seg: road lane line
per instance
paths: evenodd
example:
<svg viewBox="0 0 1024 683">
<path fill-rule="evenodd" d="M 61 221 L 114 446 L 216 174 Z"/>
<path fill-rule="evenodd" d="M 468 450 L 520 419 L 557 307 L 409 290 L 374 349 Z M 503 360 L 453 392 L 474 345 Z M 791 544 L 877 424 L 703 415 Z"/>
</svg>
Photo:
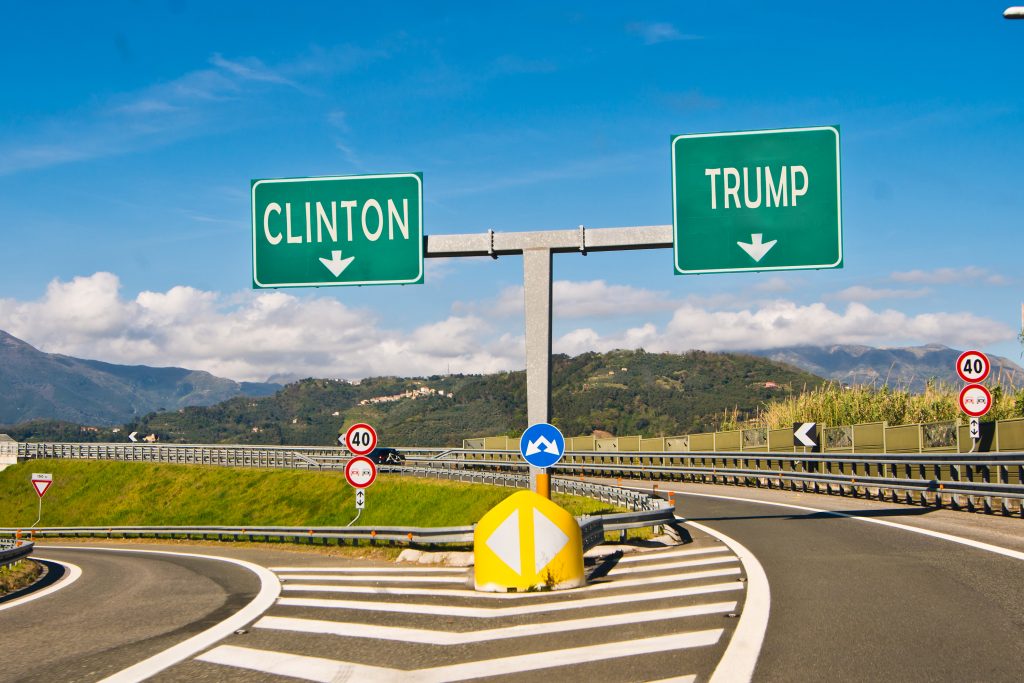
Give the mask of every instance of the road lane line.
<svg viewBox="0 0 1024 683">
<path fill-rule="evenodd" d="M 956 543 L 1020 560 L 1024 560 L 1024 552 L 973 540 L 968 538 L 870 517 L 863 517 L 856 514 L 821 509 L 786 503 L 712 494 L 676 491 L 678 495 L 695 496 L 753 503 L 794 509 L 877 524 Z"/>
<path fill-rule="evenodd" d="M 240 566 L 254 572 L 260 580 L 260 589 L 257 595 L 245 606 L 223 621 L 173 646 L 134 665 L 103 679 L 100 683 L 132 683 L 146 679 L 184 660 L 209 647 L 255 619 L 273 605 L 280 592 L 280 583 L 272 572 L 256 564 L 232 558 L 182 552 L 118 548 L 72 546 L 56 546 L 46 545 L 45 549 L 96 552 L 132 553 L 183 557 L 226 562 Z"/>
<path fill-rule="evenodd" d="M 468 575 L 452 576 L 407 576 L 385 575 L 346 575 L 324 574 L 278 574 L 278 578 L 282 581 L 306 581 L 361 582 L 365 583 L 370 582 L 392 581 L 398 583 L 445 583 L 466 584 L 468 580 Z"/>
<path fill-rule="evenodd" d="M 691 605 L 628 613 L 541 623 L 527 624 L 464 632 L 384 626 L 353 622 L 341 622 L 326 620 L 269 616 L 262 618 L 254 624 L 255 628 L 405 642 L 444 646 L 468 644 L 540 635 L 557 634 L 631 624 L 635 624 L 730 612 L 736 610 L 737 602 L 722 602 L 710 604 Z"/>
<path fill-rule="evenodd" d="M 706 526 L 677 517 L 677 521 L 684 523 L 721 540 L 739 557 L 747 575 L 747 592 L 739 621 L 723 655 L 708 683 L 748 683 L 752 678 L 763 643 L 768 624 L 770 609 L 770 587 L 764 569 L 754 555 L 743 545 L 722 533 Z"/>
<path fill-rule="evenodd" d="M 653 562 L 648 564 L 620 569 L 614 566 L 608 573 L 609 576 L 618 576 L 632 574 L 660 571 L 664 571 L 672 569 L 728 563 L 738 562 L 738 558 L 732 555 L 727 556 L 706 558 L 691 560 L 671 561 L 663 562 Z"/>
<path fill-rule="evenodd" d="M 730 582 L 633 594 L 580 599 L 542 604 L 489 608 L 407 603 L 393 603 L 369 601 L 281 597 L 276 604 L 283 606 L 289 606 L 404 613 L 411 614 L 429 614 L 443 616 L 459 616 L 479 618 L 495 618 L 579 609 L 653 600 L 701 595 L 738 590 L 743 590 L 746 586 L 744 582 Z"/>
<path fill-rule="evenodd" d="M 440 597 L 459 597 L 471 599 L 496 600 L 509 600 L 536 599 L 541 596 L 537 593 L 502 593 L 478 592 L 468 589 L 440 589 L 409 587 L 379 587 L 308 584 L 286 584 L 282 586 L 282 591 L 307 592 L 321 592 L 378 595 L 426 595 Z M 609 581 L 591 584 L 579 589 L 574 590 L 572 594 L 580 594 L 606 590 L 701 579 L 719 577 L 740 574 L 742 570 L 738 566 L 720 569 L 672 574 L 671 575 Z"/>
<path fill-rule="evenodd" d="M 415 670 L 403 670 L 369 666 L 334 660 L 232 646 L 220 646 L 197 658 L 203 661 L 326 683 L 339 680 L 351 680 L 363 683 L 380 683 L 398 680 L 413 683 L 445 683 L 576 665 L 636 655 L 661 653 L 675 650 L 713 645 L 721 638 L 723 628 L 704 631 L 550 651 Z"/>
<path fill-rule="evenodd" d="M 33 559 L 50 562 L 63 566 L 67 573 L 55 583 L 45 588 L 39 590 L 0 604 L 0 611 L 12 608 L 40 598 L 67 587 L 74 583 L 82 574 L 82 570 L 76 565 L 72 563 L 48 558 L 38 557 L 29 557 L 28 559 Z"/>
</svg>

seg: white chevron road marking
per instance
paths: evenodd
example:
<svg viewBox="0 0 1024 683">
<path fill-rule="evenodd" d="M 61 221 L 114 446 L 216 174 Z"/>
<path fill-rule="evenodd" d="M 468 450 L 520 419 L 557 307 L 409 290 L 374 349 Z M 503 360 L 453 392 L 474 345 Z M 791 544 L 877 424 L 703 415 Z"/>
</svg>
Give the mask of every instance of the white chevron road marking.
<svg viewBox="0 0 1024 683">
<path fill-rule="evenodd" d="M 465 584 L 468 579 L 467 575 L 449 576 L 407 576 L 385 575 L 347 575 L 325 574 L 278 574 L 278 578 L 282 581 L 298 581 L 369 582 L 377 582 L 388 581 L 400 583 L 448 583 Z"/>
<path fill-rule="evenodd" d="M 466 573 L 466 569 L 459 567 L 423 567 L 413 566 L 409 567 L 397 565 L 388 567 L 339 567 L 335 566 L 327 567 L 270 567 L 269 569 L 276 573 L 314 573 L 318 572 L 329 573 L 389 573 L 387 572 L 420 574 L 435 573 Z"/>
<path fill-rule="evenodd" d="M 663 559 L 679 557 L 729 552 L 729 548 L 724 545 L 719 545 L 715 546 L 698 548 L 691 548 L 685 547 L 681 549 L 663 551 L 641 552 L 625 555 L 618 560 L 618 564 L 625 564 L 648 561 L 655 561 Z"/>
<path fill-rule="evenodd" d="M 539 599 L 542 594 L 532 593 L 503 593 L 475 592 L 463 589 L 453 589 L 410 587 L 350 586 L 291 583 L 282 585 L 282 590 L 297 592 L 319 592 L 376 595 L 426 595 L 440 597 L 456 597 L 486 600 L 506 600 Z M 574 590 L 573 594 L 588 594 L 592 592 L 668 583 L 706 579 L 740 574 L 742 570 L 739 566 L 719 569 L 679 573 L 669 575 L 610 581 L 590 584 L 583 588 Z"/>
<path fill-rule="evenodd" d="M 699 559 L 658 562 L 624 568 L 613 567 L 609 572 L 609 576 L 619 576 L 623 575 L 659 571 L 663 571 L 682 568 L 737 562 L 738 560 L 734 555 L 726 555 Z"/>
<path fill-rule="evenodd" d="M 708 630 L 643 639 L 550 651 L 408 671 L 362 665 L 341 661 L 232 646 L 217 647 L 197 658 L 202 661 L 325 683 L 340 680 L 350 680 L 362 683 L 379 683 L 399 680 L 412 683 L 446 683 L 498 675 L 504 675 L 586 663 L 643 654 L 650 654 L 717 644 L 724 629 Z"/>
<path fill-rule="evenodd" d="M 430 614 L 444 616 L 459 616 L 481 618 L 495 618 L 526 615 L 644 601 L 701 595 L 738 590 L 746 588 L 742 581 L 679 588 L 626 595 L 606 596 L 540 604 L 488 608 L 406 603 L 393 603 L 370 601 L 283 597 L 278 599 L 278 605 L 287 606 L 325 608 L 416 614 Z"/>
<path fill-rule="evenodd" d="M 559 634 L 567 632 L 601 628 L 731 612 L 736 610 L 737 602 L 722 602 L 713 604 L 691 605 L 628 613 L 533 624 L 527 624 L 465 632 L 442 631 L 431 629 L 383 626 L 363 623 L 280 617 L 264 617 L 253 625 L 257 628 L 375 639 L 445 646 L 466 644 L 540 635 Z"/>
</svg>

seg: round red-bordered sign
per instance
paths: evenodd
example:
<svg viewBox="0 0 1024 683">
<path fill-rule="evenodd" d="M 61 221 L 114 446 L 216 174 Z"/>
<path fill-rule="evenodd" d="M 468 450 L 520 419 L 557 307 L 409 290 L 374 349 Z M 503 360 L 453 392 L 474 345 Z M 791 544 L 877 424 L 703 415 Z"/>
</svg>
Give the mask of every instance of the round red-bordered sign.
<svg viewBox="0 0 1024 683">
<path fill-rule="evenodd" d="M 363 423 L 358 423 L 351 426 L 347 431 L 345 436 L 346 442 L 346 448 L 355 455 L 368 455 L 377 445 L 377 433 L 370 425 Z"/>
<path fill-rule="evenodd" d="M 956 362 L 956 369 L 958 374 L 963 381 L 970 383 L 975 383 L 983 381 L 989 374 L 991 369 L 990 361 L 984 353 L 974 350 L 971 350 L 961 353 Z"/>
<path fill-rule="evenodd" d="M 350 485 L 358 489 L 363 489 L 368 487 L 375 481 L 377 474 L 377 469 L 374 463 L 368 458 L 361 456 L 352 457 L 346 464 L 345 469 L 345 475 L 347 480 Z"/>
<path fill-rule="evenodd" d="M 958 400 L 960 409 L 969 416 L 974 417 L 980 417 L 986 414 L 991 408 L 992 398 L 990 392 L 983 385 L 977 384 L 969 384 L 960 391 Z"/>
</svg>

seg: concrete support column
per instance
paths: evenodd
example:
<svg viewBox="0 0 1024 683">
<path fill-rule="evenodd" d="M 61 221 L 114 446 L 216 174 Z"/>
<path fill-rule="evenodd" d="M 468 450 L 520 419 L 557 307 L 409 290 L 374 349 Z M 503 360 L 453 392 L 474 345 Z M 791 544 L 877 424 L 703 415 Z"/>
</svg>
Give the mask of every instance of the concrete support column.
<svg viewBox="0 0 1024 683">
<path fill-rule="evenodd" d="M 523 250 L 524 272 L 526 368 L 528 412 L 528 425 L 550 421 L 551 350 L 552 346 L 552 253 L 550 248 L 533 248 Z M 547 468 L 530 467 L 530 490 L 550 499 L 550 486 Z"/>
</svg>

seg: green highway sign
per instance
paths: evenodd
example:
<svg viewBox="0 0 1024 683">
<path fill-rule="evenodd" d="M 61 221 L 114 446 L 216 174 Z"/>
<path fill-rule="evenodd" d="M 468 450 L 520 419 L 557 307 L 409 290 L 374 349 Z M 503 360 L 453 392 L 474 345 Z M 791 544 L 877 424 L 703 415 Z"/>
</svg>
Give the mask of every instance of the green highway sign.
<svg viewBox="0 0 1024 683">
<path fill-rule="evenodd" d="M 839 137 L 838 126 L 818 127 L 742 132 L 677 135 L 672 138 L 674 261 L 676 274 L 835 268 L 843 266 Z"/>
<path fill-rule="evenodd" d="M 253 180 L 251 186 L 253 241 L 253 288 L 423 283 L 424 254 L 422 176 L 416 172 L 377 175 Z"/>
</svg>

